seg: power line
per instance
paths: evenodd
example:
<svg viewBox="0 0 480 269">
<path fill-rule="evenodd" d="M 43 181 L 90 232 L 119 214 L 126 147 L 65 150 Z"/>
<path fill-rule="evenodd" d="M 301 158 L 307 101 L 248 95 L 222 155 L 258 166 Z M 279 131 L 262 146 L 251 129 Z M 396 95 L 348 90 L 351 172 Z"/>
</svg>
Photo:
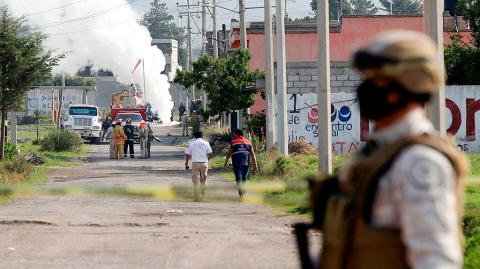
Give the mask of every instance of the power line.
<svg viewBox="0 0 480 269">
<path fill-rule="evenodd" d="M 130 21 L 124 21 L 107 25 L 84 29 L 76 31 L 63 33 L 50 33 L 52 34 L 47 33 L 46 35 L 50 36 L 67 35 L 73 34 L 86 32 L 91 31 L 98 29 L 107 28 L 119 25 L 127 24 L 128 23 L 137 24 L 137 22 L 133 22 L 129 20 Z"/>
<path fill-rule="evenodd" d="M 82 0 L 80 1 L 72 2 L 66 5 L 54 8 L 48 9 L 42 11 L 38 11 L 38 12 L 24 14 L 25 17 L 27 17 L 41 14 L 50 12 L 56 10 L 62 9 L 76 4 L 85 2 L 90 0 Z"/>
<path fill-rule="evenodd" d="M 102 10 L 102 11 L 85 16 L 69 20 L 56 22 L 49 23 L 45 25 L 30 29 L 31 30 L 35 31 L 36 30 L 40 30 L 59 26 L 68 23 L 86 20 L 100 16 L 108 13 L 118 8 L 123 6 L 128 5 L 131 3 L 138 1 L 139 0 L 130 0 L 126 2 L 126 3 L 111 7 L 107 9 Z"/>
</svg>

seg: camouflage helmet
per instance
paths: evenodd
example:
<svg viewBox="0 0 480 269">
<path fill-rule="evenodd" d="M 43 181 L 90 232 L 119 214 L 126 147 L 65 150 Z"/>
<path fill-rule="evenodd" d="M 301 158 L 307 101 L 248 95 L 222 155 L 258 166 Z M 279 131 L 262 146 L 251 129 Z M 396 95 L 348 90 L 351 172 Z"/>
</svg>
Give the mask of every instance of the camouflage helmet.
<svg viewBox="0 0 480 269">
<path fill-rule="evenodd" d="M 353 64 L 362 74 L 366 79 L 377 77 L 385 77 L 396 81 L 412 93 L 421 94 L 435 93 L 444 85 L 445 77 L 444 67 L 439 60 L 437 47 L 433 40 L 421 32 L 401 30 L 383 32 L 354 54 Z"/>
</svg>

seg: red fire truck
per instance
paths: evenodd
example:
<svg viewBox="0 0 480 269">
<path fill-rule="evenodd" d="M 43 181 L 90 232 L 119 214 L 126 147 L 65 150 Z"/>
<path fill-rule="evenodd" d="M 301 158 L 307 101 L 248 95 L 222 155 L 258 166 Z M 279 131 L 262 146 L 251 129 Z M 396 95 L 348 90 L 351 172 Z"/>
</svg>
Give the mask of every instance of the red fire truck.
<svg viewBox="0 0 480 269">
<path fill-rule="evenodd" d="M 147 121 L 147 106 L 143 105 L 136 105 L 136 95 L 132 95 L 127 89 L 123 91 L 118 93 L 113 94 L 112 97 L 111 116 L 113 120 L 122 122 L 122 125 L 124 125 L 127 119 L 130 119 L 135 129 L 134 136 L 135 134 L 135 139 L 138 143 L 139 131 L 138 129 L 142 120 Z M 133 102 L 130 102 L 132 105 L 125 104 L 126 99 L 133 99 Z"/>
</svg>

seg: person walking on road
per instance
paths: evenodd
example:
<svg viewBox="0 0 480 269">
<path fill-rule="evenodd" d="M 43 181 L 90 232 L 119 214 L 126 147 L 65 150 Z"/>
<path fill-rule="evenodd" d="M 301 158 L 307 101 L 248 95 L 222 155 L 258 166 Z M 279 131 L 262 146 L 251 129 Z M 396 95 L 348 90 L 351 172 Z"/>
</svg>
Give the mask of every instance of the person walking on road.
<svg viewBox="0 0 480 269">
<path fill-rule="evenodd" d="M 139 134 L 140 142 L 141 156 L 140 158 L 142 159 L 149 158 L 149 141 L 148 141 L 150 137 L 149 136 L 149 132 L 151 129 L 147 126 L 146 122 L 142 120 L 140 123 Z"/>
<path fill-rule="evenodd" d="M 111 127 L 112 123 L 112 121 L 111 117 L 108 117 L 107 119 L 103 121 L 102 126 L 102 136 L 101 140 L 103 141 L 108 140 L 108 136 L 106 136 L 107 130 Z"/>
<path fill-rule="evenodd" d="M 116 124 L 116 121 L 112 121 L 110 127 L 106 130 L 104 138 L 109 142 L 109 155 L 110 159 L 114 159 L 114 150 L 115 142 L 113 134 L 113 131 Z"/>
<path fill-rule="evenodd" d="M 126 157 L 128 151 L 130 155 L 130 158 L 134 158 L 134 126 L 131 125 L 131 119 L 127 119 L 124 127 L 124 131 L 127 137 L 127 138 L 124 145 L 124 154 Z"/>
<path fill-rule="evenodd" d="M 202 132 L 196 132 L 194 135 L 196 139 L 189 143 L 188 147 L 185 152 L 185 168 L 189 170 L 189 159 L 192 163 L 192 175 L 193 189 L 194 197 L 195 201 L 200 201 L 204 198 L 206 191 L 206 187 L 208 171 L 208 161 L 212 156 L 212 150 L 210 144 L 204 140 Z"/>
<path fill-rule="evenodd" d="M 127 139 L 127 137 L 125 134 L 124 130 L 121 125 L 121 124 L 120 120 L 115 126 L 113 131 L 114 141 L 114 158 L 117 159 L 123 159 L 124 157 L 124 149 L 125 139 Z"/>
<path fill-rule="evenodd" d="M 193 133 L 201 131 L 200 128 L 200 123 L 197 111 L 194 110 L 191 115 L 190 120 L 190 126 L 192 127 L 192 131 Z"/>
<path fill-rule="evenodd" d="M 243 197 L 245 193 L 244 186 L 245 182 L 247 181 L 250 169 L 250 163 L 252 163 L 254 172 L 258 170 L 257 162 L 255 153 L 251 142 L 243 136 L 243 131 L 239 129 L 234 131 L 234 137 L 231 142 L 229 149 L 226 156 L 224 166 L 227 167 L 230 157 L 232 157 L 233 170 L 235 175 L 236 182 L 238 191 L 240 197 Z"/>
<path fill-rule="evenodd" d="M 189 120 L 187 115 L 186 113 L 181 116 L 182 128 L 182 136 L 188 136 L 189 134 L 188 127 L 189 129 Z"/>
<path fill-rule="evenodd" d="M 339 173 L 338 182 L 342 190 L 341 196 L 335 194 L 325 202 L 327 207 L 323 222 L 322 252 L 319 268 L 448 268 L 462 269 L 462 232 L 461 227 L 462 189 L 462 178 L 467 170 L 466 157 L 456 149 L 456 144 L 437 132 L 425 114 L 425 107 L 431 96 L 444 86 L 444 67 L 438 59 L 437 46 L 431 39 L 422 33 L 409 31 L 393 31 L 382 34 L 356 53 L 353 62 L 365 80 L 357 89 L 360 113 L 376 125 L 370 138 L 363 150 Z"/>
<path fill-rule="evenodd" d="M 154 137 L 152 128 L 151 128 L 150 124 L 147 123 L 146 126 L 147 141 L 146 142 L 146 158 L 151 158 L 151 146 L 152 142 L 154 139 L 158 142 L 162 142 L 163 141 Z"/>
<path fill-rule="evenodd" d="M 179 121 L 181 121 L 182 117 L 186 112 L 186 109 L 184 104 L 183 103 L 182 101 L 179 106 L 179 118 L 180 116 Z"/>
</svg>

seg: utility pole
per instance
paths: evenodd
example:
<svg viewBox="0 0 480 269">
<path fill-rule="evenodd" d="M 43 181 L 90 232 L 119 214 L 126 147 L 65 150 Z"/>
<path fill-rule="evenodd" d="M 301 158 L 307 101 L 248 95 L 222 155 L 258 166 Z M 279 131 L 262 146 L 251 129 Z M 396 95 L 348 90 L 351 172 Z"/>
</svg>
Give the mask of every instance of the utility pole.
<svg viewBox="0 0 480 269">
<path fill-rule="evenodd" d="M 212 16 L 213 24 L 212 31 L 213 31 L 212 35 L 213 53 L 213 57 L 214 59 L 218 59 L 218 37 L 217 30 L 216 5 L 216 0 L 213 0 Z"/>
<path fill-rule="evenodd" d="M 274 75 L 273 52 L 273 45 L 272 22 L 272 7 L 271 0 L 264 0 L 264 19 L 265 53 L 265 88 L 267 100 L 266 131 L 267 149 L 271 149 L 276 142 L 276 127 L 275 104 Z"/>
<path fill-rule="evenodd" d="M 202 54 L 206 52 L 206 27 L 206 8 L 207 3 L 206 0 L 202 0 L 202 30 L 201 28 L 202 34 Z M 203 95 L 202 102 L 202 106 L 204 111 L 208 110 L 207 109 L 207 95 L 205 89 L 203 89 L 202 92 L 202 97 Z"/>
<path fill-rule="evenodd" d="M 284 22 L 285 12 L 284 0 L 276 0 L 276 23 L 277 45 L 277 84 L 278 106 L 279 121 L 278 136 L 278 146 L 280 154 L 284 156 L 288 156 L 288 130 L 287 105 L 286 72 L 286 63 L 285 40 L 285 26 Z"/>
<path fill-rule="evenodd" d="M 201 49 L 202 53 L 205 53 L 206 51 L 206 6 L 207 4 L 205 0 L 202 0 L 202 27 L 201 32 L 202 38 L 201 40 L 202 44 Z"/>
<path fill-rule="evenodd" d="M 63 99 L 63 95 L 65 87 L 65 72 L 62 72 L 62 87 L 59 91 L 58 111 L 57 118 L 57 129 L 60 129 L 61 127 L 61 119 L 62 111 Z"/>
<path fill-rule="evenodd" d="M 142 65 L 143 71 L 142 69 L 143 79 L 143 88 L 145 104 L 146 105 L 148 101 L 147 100 L 147 90 L 146 86 L 145 71 L 145 62 L 143 57 L 142 60 Z M 136 96 L 136 93 L 135 94 Z"/>
<path fill-rule="evenodd" d="M 444 5 L 443 0 L 424 0 L 424 32 L 428 35 L 436 42 L 438 49 L 438 60 L 442 67 L 444 65 L 443 38 L 443 9 Z M 433 123 L 436 129 L 442 134 L 446 134 L 445 117 L 445 90 L 443 86 L 439 89 L 438 93 L 433 95 L 429 104 L 427 107 L 427 114 L 429 118 Z"/>
<path fill-rule="evenodd" d="M 15 111 L 10 113 L 11 121 L 11 131 L 10 129 L 11 141 L 12 144 L 15 148 L 17 145 L 17 111 L 16 113 Z"/>
<path fill-rule="evenodd" d="M 241 44 L 241 48 L 247 48 L 247 40 L 246 31 L 245 12 L 245 0 L 239 0 L 239 8 L 240 26 L 240 34 Z"/>
<path fill-rule="evenodd" d="M 187 0 L 187 30 L 188 34 L 187 45 L 188 46 L 187 53 L 188 57 L 187 58 L 187 69 L 192 72 L 192 41 L 191 22 L 191 15 L 190 4 L 190 0 Z M 193 85 L 191 88 L 192 94 L 191 96 L 192 100 L 195 100 L 195 89 Z M 188 91 L 187 94 L 187 103 L 189 102 L 188 97 Z"/>
<path fill-rule="evenodd" d="M 222 58 L 226 58 L 228 55 L 227 46 L 227 42 L 226 25 L 224 24 L 222 24 L 222 33 L 223 45 L 223 49 Z"/>
<path fill-rule="evenodd" d="M 318 50 L 319 59 L 318 64 L 318 87 L 317 91 L 318 105 L 318 114 L 319 134 L 318 141 L 319 169 L 320 173 L 327 174 L 332 174 L 332 161 L 331 116 L 330 118 L 331 112 L 330 71 L 329 38 L 329 5 L 328 1 L 319 1 L 317 8 L 317 32 L 319 45 Z"/>
</svg>

